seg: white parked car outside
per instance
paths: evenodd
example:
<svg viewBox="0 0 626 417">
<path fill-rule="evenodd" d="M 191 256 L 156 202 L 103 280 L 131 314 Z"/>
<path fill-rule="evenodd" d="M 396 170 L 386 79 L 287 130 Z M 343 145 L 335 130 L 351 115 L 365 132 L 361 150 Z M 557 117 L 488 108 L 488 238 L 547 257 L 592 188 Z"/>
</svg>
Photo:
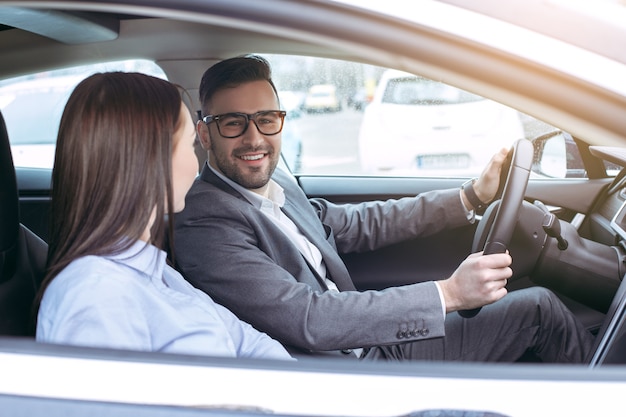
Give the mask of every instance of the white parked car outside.
<svg viewBox="0 0 626 417">
<path fill-rule="evenodd" d="M 336 88 L 334 85 L 326 84 L 321 84 L 319 85 L 315 85 L 310 88 L 304 103 L 304 107 L 307 112 L 335 112 L 341 110 L 341 103 L 336 94 Z"/>
<path fill-rule="evenodd" d="M 470 176 L 479 175 L 491 155 L 502 147 L 508 147 L 517 139 L 524 137 L 523 126 L 518 112 L 506 106 L 446 84 L 397 70 L 386 70 L 381 77 L 372 102 L 366 107 L 359 135 L 360 164 L 364 172 L 372 174 L 390 174 L 429 175 L 444 171 L 448 175 Z"/>
</svg>

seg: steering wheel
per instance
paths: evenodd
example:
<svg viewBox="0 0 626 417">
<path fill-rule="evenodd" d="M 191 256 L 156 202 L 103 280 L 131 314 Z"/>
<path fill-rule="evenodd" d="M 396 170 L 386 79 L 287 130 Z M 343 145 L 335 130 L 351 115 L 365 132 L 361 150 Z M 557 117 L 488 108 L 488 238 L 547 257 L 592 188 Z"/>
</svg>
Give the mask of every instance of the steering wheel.
<svg viewBox="0 0 626 417">
<path fill-rule="evenodd" d="M 523 202 L 531 169 L 534 151 L 532 143 L 526 139 L 519 139 L 513 145 L 502 168 L 502 174 L 500 182 L 501 198 L 491 203 L 480 221 L 472 246 L 472 253 L 482 251 L 484 255 L 506 252 L 518 219 L 519 210 Z M 465 318 L 471 318 L 480 312 L 480 308 L 459 311 L 459 315 Z"/>
</svg>

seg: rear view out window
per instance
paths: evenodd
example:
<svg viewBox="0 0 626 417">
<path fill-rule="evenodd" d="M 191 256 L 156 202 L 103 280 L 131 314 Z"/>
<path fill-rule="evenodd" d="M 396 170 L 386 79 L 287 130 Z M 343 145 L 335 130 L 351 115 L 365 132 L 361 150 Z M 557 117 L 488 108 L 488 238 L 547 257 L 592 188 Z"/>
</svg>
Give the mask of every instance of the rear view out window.
<svg viewBox="0 0 626 417">
<path fill-rule="evenodd" d="M 82 80 L 93 73 L 111 71 L 142 72 L 162 78 L 166 78 L 162 70 L 153 62 L 142 60 L 126 60 L 62 69 L 27 75 L 0 81 L 0 108 L 6 123 L 15 166 L 41 168 L 52 168 L 53 164 L 56 139 L 61 116 L 65 105 L 75 86 Z"/>
</svg>

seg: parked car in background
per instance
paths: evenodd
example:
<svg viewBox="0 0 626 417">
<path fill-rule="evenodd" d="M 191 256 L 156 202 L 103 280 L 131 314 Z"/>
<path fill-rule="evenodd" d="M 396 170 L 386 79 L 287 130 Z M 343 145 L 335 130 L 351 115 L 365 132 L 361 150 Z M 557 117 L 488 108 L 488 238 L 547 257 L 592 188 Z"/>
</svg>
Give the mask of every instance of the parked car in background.
<svg viewBox="0 0 626 417">
<path fill-rule="evenodd" d="M 341 110 L 342 106 L 337 94 L 336 87 L 333 85 L 324 84 L 322 85 L 313 85 L 308 91 L 304 104 L 304 108 L 308 113 L 321 112 L 335 112 Z"/>
<path fill-rule="evenodd" d="M 371 101 L 372 97 L 368 94 L 365 88 L 361 88 L 348 97 L 347 102 L 347 106 L 359 111 L 363 110 Z"/>
<path fill-rule="evenodd" d="M 524 137 L 524 130 L 517 111 L 493 101 L 440 82 L 396 70 L 387 70 L 381 77 L 372 101 L 365 110 L 359 134 L 360 162 L 364 172 L 374 174 L 406 174 L 417 175 L 443 173 L 450 175 L 474 176 L 480 174 L 492 154 L 504 146 L 509 146 L 517 139 Z"/>
</svg>

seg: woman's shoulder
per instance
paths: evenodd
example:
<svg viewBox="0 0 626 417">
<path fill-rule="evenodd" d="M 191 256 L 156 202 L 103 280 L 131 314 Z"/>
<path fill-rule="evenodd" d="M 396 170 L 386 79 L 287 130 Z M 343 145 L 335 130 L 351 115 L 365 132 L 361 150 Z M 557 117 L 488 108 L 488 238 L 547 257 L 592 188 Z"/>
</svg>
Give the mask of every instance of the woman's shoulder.
<svg viewBox="0 0 626 417">
<path fill-rule="evenodd" d="M 138 279 L 134 279 L 138 274 L 127 266 L 105 257 L 99 256 L 85 256 L 74 260 L 57 275 L 52 281 L 46 291 L 65 293 L 78 292 L 91 292 L 103 296 L 110 291 L 123 290 L 127 293 L 132 287 L 132 282 L 138 282 Z"/>
<path fill-rule="evenodd" d="M 75 259 L 69 264 L 56 276 L 54 280 L 70 280 L 74 278 L 78 279 L 99 277 L 101 275 L 112 275 L 113 271 L 120 269 L 120 266 L 114 261 L 106 257 L 100 256 L 90 255 Z"/>
</svg>

